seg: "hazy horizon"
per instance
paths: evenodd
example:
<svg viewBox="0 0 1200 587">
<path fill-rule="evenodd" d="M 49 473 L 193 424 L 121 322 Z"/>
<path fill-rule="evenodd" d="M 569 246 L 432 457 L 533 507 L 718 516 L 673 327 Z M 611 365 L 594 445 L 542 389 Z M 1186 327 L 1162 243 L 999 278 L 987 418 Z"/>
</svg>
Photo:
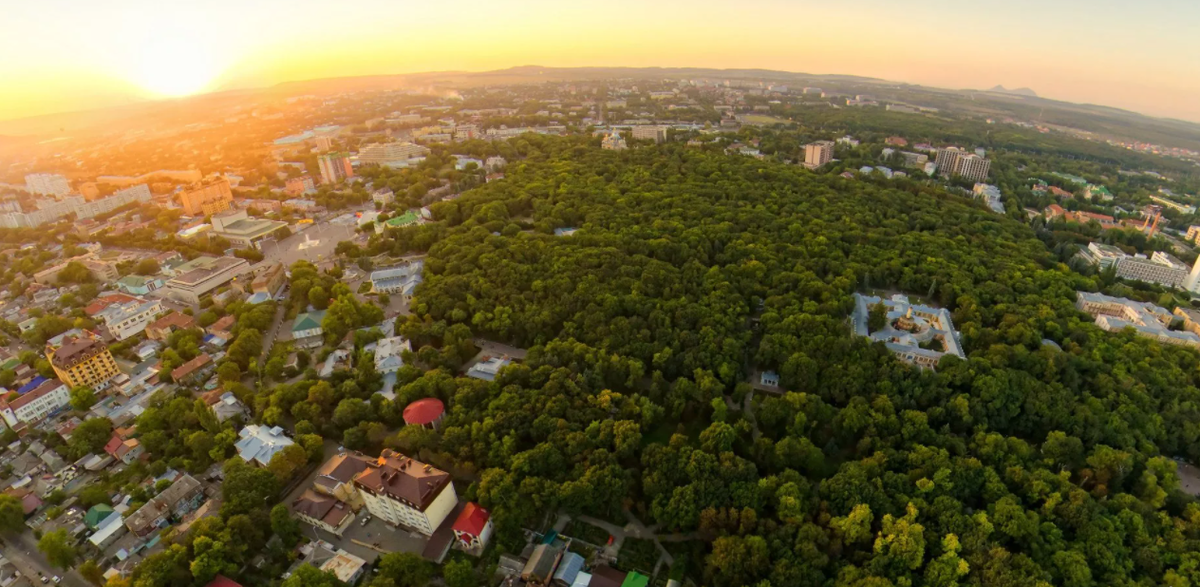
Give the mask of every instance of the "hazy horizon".
<svg viewBox="0 0 1200 587">
<path fill-rule="evenodd" d="M 650 6 L 623 0 L 603 6 L 565 6 L 544 0 L 528 0 L 501 5 L 465 0 L 437 4 L 367 0 L 346 11 L 332 11 L 312 0 L 209 1 L 164 5 L 143 0 L 123 0 L 97 5 L 52 0 L 10 6 L 0 28 L 0 48 L 26 57 L 0 63 L 0 121 L 227 90 L 268 87 L 284 82 L 344 77 L 447 71 L 481 72 L 532 64 L 548 67 L 687 67 L 721 69 L 765 69 L 821 75 L 853 75 L 948 89 L 1031 88 L 1043 98 L 1121 108 L 1153 116 L 1200 121 L 1200 47 L 1190 42 L 1189 23 L 1200 17 L 1200 6 L 1176 0 L 1153 0 L 1134 7 L 1108 0 L 1090 3 L 1085 11 L 1064 0 L 985 2 L 948 11 L 932 6 L 899 6 L 879 0 L 860 0 L 849 6 L 779 0 L 663 2 Z"/>
</svg>

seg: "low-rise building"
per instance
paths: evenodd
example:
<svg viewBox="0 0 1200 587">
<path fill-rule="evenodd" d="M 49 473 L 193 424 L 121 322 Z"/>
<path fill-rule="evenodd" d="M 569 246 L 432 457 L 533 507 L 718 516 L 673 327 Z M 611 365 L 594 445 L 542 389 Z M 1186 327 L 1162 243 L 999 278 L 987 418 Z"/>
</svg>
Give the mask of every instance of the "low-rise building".
<svg viewBox="0 0 1200 587">
<path fill-rule="evenodd" d="M 1103 269 L 1113 266 L 1120 260 L 1128 256 L 1119 248 L 1114 246 L 1096 242 L 1090 242 L 1088 247 L 1080 251 L 1080 256 L 1088 262 Z"/>
<path fill-rule="evenodd" d="M 946 354 L 961 358 L 965 357 L 948 310 L 924 305 L 911 303 L 905 295 L 897 294 L 887 299 L 855 293 L 855 308 L 852 318 L 853 334 L 883 342 L 898 359 L 923 368 L 934 368 Z M 881 304 L 885 312 L 885 325 L 872 333 L 868 330 L 870 309 Z"/>
<path fill-rule="evenodd" d="M 233 210 L 212 216 L 212 234 L 227 239 L 234 247 L 259 249 L 263 241 L 271 238 L 279 231 L 287 227 L 287 222 L 250 217 L 246 210 Z"/>
<path fill-rule="evenodd" d="M 402 266 L 372 271 L 370 278 L 373 289 L 376 293 L 401 294 L 406 300 L 411 297 L 416 288 L 422 281 L 423 262 L 415 261 Z"/>
<path fill-rule="evenodd" d="M 458 546 L 467 552 L 478 555 L 486 546 L 493 531 L 493 527 L 489 512 L 474 502 L 468 502 L 459 514 L 452 527 Z"/>
<path fill-rule="evenodd" d="M 172 381 L 180 385 L 195 383 L 204 379 L 210 373 L 214 367 L 212 357 L 206 353 L 201 353 L 192 359 L 172 370 L 170 374 Z"/>
<path fill-rule="evenodd" d="M 189 475 L 185 474 L 175 480 L 170 486 L 154 497 L 125 520 L 125 524 L 128 530 L 141 538 L 164 526 L 173 518 L 177 519 L 195 510 L 203 499 L 202 484 Z"/>
<path fill-rule="evenodd" d="M 356 476 L 372 466 L 375 460 L 359 453 L 339 453 L 324 463 L 319 469 L 313 483 L 313 490 L 351 505 L 356 510 L 362 506 L 362 501 L 355 486 L 353 481 Z"/>
<path fill-rule="evenodd" d="M 162 279 L 147 276 L 129 275 L 118 279 L 115 283 L 116 287 L 120 290 L 131 295 L 140 296 L 145 295 L 162 287 L 164 283 Z"/>
<path fill-rule="evenodd" d="M 240 439 L 234 444 L 239 455 L 245 462 L 266 467 L 275 455 L 285 448 L 294 444 L 293 440 L 287 437 L 281 427 L 269 427 L 253 424 L 248 424 L 239 433 Z"/>
<path fill-rule="evenodd" d="M 319 494 L 309 489 L 292 503 L 292 511 L 303 521 L 340 537 L 344 531 L 354 519 L 354 513 L 348 505 L 332 497 Z"/>
<path fill-rule="evenodd" d="M 502 356 L 495 357 L 486 357 L 482 360 L 471 367 L 467 372 L 467 376 L 470 377 L 487 381 L 493 381 L 501 369 L 512 363 L 510 358 Z"/>
<path fill-rule="evenodd" d="M 378 459 L 353 479 L 367 509 L 371 514 L 393 525 L 401 525 L 429 536 L 439 527 L 459 501 L 448 473 L 386 448 Z"/>
<path fill-rule="evenodd" d="M 396 337 L 387 337 L 377 341 L 374 354 L 375 370 L 380 373 L 393 373 L 398 371 L 404 364 L 402 356 L 403 351 L 411 351 L 411 346 L 408 340 L 398 336 Z"/>
<path fill-rule="evenodd" d="M 1104 330 L 1112 332 L 1120 331 L 1126 328 L 1133 328 L 1141 336 L 1154 339 L 1166 344 L 1196 347 L 1200 347 L 1200 335 L 1189 331 L 1173 331 L 1168 328 L 1174 319 L 1174 315 L 1163 308 L 1152 304 L 1090 292 L 1077 292 L 1077 305 L 1078 309 L 1096 318 L 1095 323 Z"/>
<path fill-rule="evenodd" d="M 1187 308 L 1180 306 L 1174 309 L 1173 314 L 1177 317 L 1181 319 L 1184 330 L 1200 335 L 1200 311 L 1192 308 Z"/>
<path fill-rule="evenodd" d="M 169 298 L 193 305 L 199 305 L 201 297 L 230 282 L 249 269 L 249 263 L 244 259 L 233 257 L 214 258 L 210 257 L 201 257 L 189 262 L 194 268 L 178 275 L 167 282 L 165 292 Z"/>
<path fill-rule="evenodd" d="M 157 316 L 162 312 L 162 307 L 160 302 L 156 300 L 149 301 L 137 299 L 125 303 L 109 305 L 92 317 L 101 322 L 108 333 L 117 341 L 122 341 L 142 333 L 153 320 Z"/>
<path fill-rule="evenodd" d="M 317 348 L 323 345 L 323 332 L 322 322 L 326 313 L 324 310 L 302 313 L 295 318 L 291 329 L 291 334 L 295 347 L 308 349 Z"/>
<path fill-rule="evenodd" d="M 166 341 L 169 336 L 176 331 L 191 328 L 196 325 L 195 319 L 191 316 L 177 312 L 172 312 L 146 326 L 145 331 L 148 338 L 153 340 L 162 341 Z"/>
</svg>

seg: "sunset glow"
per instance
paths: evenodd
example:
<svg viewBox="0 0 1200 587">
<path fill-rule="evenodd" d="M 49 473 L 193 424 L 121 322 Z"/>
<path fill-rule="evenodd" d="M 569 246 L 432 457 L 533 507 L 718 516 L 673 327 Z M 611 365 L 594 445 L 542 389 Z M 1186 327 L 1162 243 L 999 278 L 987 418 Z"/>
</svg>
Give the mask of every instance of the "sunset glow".
<svg viewBox="0 0 1200 587">
<path fill-rule="evenodd" d="M 144 99 L 315 78 L 447 70 L 479 71 L 531 64 L 550 66 L 671 66 L 774 69 L 797 72 L 859 75 L 949 88 L 1030 87 L 1045 97 L 1117 106 L 1152 114 L 1200 120 L 1200 45 L 1182 42 L 1193 35 L 1183 29 L 1200 17 L 1200 5 L 1172 0 L 1155 0 L 1134 7 L 1110 2 L 1083 13 L 1066 0 L 976 3 L 951 13 L 932 6 L 906 6 L 875 0 L 844 4 L 758 0 L 733 4 L 718 1 L 641 3 L 619 0 L 603 6 L 533 0 L 496 4 L 467 0 L 433 3 L 372 0 L 337 8 L 310 0 L 238 2 L 230 0 L 161 3 L 139 0 L 79 4 L 57 0 L 8 6 L 0 27 L 0 50 L 24 57 L 0 62 L 0 120 Z M 1056 22 L 1072 22 L 1049 33 L 1042 29 Z M 1173 14 L 1167 22 L 1150 15 Z M 1118 36 L 1095 34 L 1118 29 Z"/>
</svg>

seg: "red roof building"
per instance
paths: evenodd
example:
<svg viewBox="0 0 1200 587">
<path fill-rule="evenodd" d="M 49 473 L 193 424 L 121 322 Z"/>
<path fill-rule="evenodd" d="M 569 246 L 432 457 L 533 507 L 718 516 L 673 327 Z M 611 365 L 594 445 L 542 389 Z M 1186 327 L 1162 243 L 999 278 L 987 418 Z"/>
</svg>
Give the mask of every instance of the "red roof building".
<svg viewBox="0 0 1200 587">
<path fill-rule="evenodd" d="M 457 542 L 465 551 L 478 553 L 485 547 L 492 532 L 492 525 L 490 519 L 490 512 L 473 502 L 468 502 L 457 518 L 452 527 Z"/>
<path fill-rule="evenodd" d="M 406 406 L 403 412 L 403 418 L 407 424 L 425 426 L 436 428 L 444 415 L 445 410 L 443 402 L 436 398 L 424 398 L 413 402 Z"/>
<path fill-rule="evenodd" d="M 217 575 L 214 579 L 207 584 L 206 587 L 242 587 L 240 584 L 222 575 Z"/>
<path fill-rule="evenodd" d="M 138 301 L 135 297 L 121 293 L 112 293 L 99 298 L 87 305 L 84 309 L 85 314 L 92 317 L 112 304 L 123 304 Z"/>
</svg>

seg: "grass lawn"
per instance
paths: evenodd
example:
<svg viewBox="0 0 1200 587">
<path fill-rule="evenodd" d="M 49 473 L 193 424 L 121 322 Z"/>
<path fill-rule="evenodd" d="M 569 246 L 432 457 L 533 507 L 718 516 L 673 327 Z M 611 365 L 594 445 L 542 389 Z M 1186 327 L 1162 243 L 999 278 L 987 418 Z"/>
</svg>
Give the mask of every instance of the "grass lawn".
<svg viewBox="0 0 1200 587">
<path fill-rule="evenodd" d="M 756 114 L 749 114 L 742 117 L 745 123 L 756 125 L 789 124 L 792 121 L 768 115 Z"/>
</svg>

